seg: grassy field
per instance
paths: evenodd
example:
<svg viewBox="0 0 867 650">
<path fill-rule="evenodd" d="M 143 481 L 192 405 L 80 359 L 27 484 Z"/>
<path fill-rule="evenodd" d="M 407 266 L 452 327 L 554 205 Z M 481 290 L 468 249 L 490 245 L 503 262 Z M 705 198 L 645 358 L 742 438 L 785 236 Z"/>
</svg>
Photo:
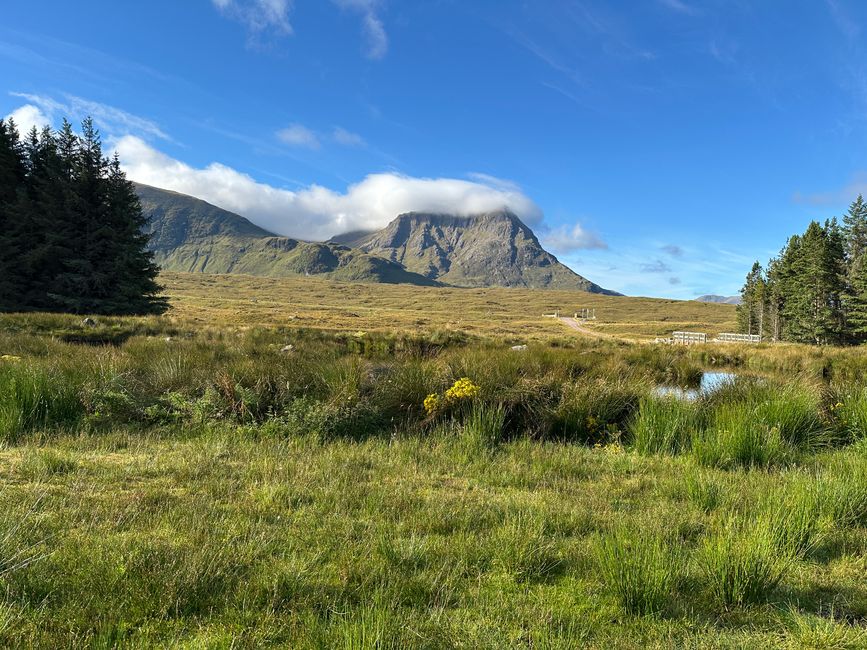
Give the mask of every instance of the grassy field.
<svg viewBox="0 0 867 650">
<path fill-rule="evenodd" d="M 597 321 L 588 326 L 601 333 L 639 339 L 668 336 L 675 330 L 703 331 L 713 335 L 723 331 L 735 331 L 735 307 L 726 305 L 644 298 L 613 297 L 572 291 L 547 291 L 499 288 L 474 289 L 428 288 L 405 285 L 337 283 L 313 278 L 278 279 L 236 275 L 166 274 L 161 279 L 174 303 L 173 315 L 181 321 L 198 323 L 205 327 L 220 325 L 243 327 L 267 325 L 355 331 L 411 330 L 415 331 L 458 330 L 468 334 L 510 340 L 535 340 L 572 336 L 566 327 L 542 316 L 557 310 L 569 316 L 581 308 L 596 308 Z"/>
<path fill-rule="evenodd" d="M 379 648 L 867 648 L 867 354 L 858 350 L 762 346 L 670 347 L 583 336 L 532 314 L 560 307 L 558 293 L 428 289 L 168 275 L 174 310 L 160 318 L 99 318 L 93 327 L 72 316 L 0 314 L 0 647 Z M 653 336 L 666 320 L 642 330 L 640 308 L 660 319 L 655 302 L 579 296 L 580 304 L 618 315 L 600 325 L 632 339 Z M 735 371 L 740 377 L 692 403 L 659 395 L 658 384 L 694 386 L 707 368 Z M 685 304 L 681 319 L 709 332 L 731 322 L 704 320 L 694 304 Z M 530 343 L 526 351 L 511 351 L 513 341 Z"/>
</svg>

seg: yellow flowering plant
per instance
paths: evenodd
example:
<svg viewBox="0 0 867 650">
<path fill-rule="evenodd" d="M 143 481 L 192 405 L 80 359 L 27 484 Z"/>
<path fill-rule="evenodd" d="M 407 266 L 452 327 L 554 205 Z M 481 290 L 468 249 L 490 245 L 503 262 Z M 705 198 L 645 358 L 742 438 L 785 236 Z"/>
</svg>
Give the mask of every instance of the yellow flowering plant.
<svg viewBox="0 0 867 650">
<path fill-rule="evenodd" d="M 424 400 L 423 405 L 425 411 L 428 415 L 432 415 L 446 406 L 454 405 L 463 402 L 472 400 L 479 396 L 481 392 L 481 388 L 470 379 L 465 377 L 457 380 L 450 388 L 446 390 L 443 397 L 436 393 L 429 394 Z"/>
<path fill-rule="evenodd" d="M 448 401 L 453 401 L 473 399 L 479 395 L 481 390 L 479 386 L 474 383 L 471 379 L 464 377 L 456 381 L 451 388 L 446 391 L 445 396 Z"/>
<path fill-rule="evenodd" d="M 434 393 L 427 396 L 424 400 L 423 404 L 425 411 L 428 415 L 432 415 L 438 408 L 440 404 L 440 399 L 439 395 Z"/>
</svg>

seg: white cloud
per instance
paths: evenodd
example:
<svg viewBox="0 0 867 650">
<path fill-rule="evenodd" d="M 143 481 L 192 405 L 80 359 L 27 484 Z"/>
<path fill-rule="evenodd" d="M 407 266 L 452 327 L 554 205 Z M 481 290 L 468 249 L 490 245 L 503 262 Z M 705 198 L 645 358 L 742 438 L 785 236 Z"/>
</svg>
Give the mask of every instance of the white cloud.
<svg viewBox="0 0 867 650">
<path fill-rule="evenodd" d="M 293 0 L 212 0 L 212 4 L 223 14 L 245 25 L 251 37 L 256 37 L 271 30 L 280 35 L 292 35 L 293 28 L 289 18 L 294 4 Z M 368 58 L 375 60 L 383 59 L 388 50 L 388 37 L 383 22 L 378 13 L 380 0 L 332 0 L 333 4 L 343 9 L 359 13 L 361 17 L 362 32 L 366 42 L 365 53 Z"/>
<path fill-rule="evenodd" d="M 335 127 L 332 133 L 332 139 L 339 144 L 348 147 L 363 147 L 367 145 L 363 137 L 358 134 L 349 131 L 341 127 Z"/>
<path fill-rule="evenodd" d="M 296 147 L 302 147 L 317 150 L 322 146 L 315 132 L 300 124 L 294 123 L 276 133 L 279 140 L 285 144 Z"/>
<path fill-rule="evenodd" d="M 607 244 L 594 234 L 585 230 L 580 224 L 576 223 L 572 226 L 561 226 L 547 231 L 542 238 L 543 244 L 556 253 L 571 253 L 578 250 L 595 249 L 607 249 Z"/>
<path fill-rule="evenodd" d="M 332 0 L 335 4 L 343 9 L 355 11 L 362 15 L 362 28 L 366 41 L 366 54 L 368 58 L 376 60 L 384 58 L 387 53 L 389 41 L 384 25 L 378 14 L 380 0 Z"/>
<path fill-rule="evenodd" d="M 244 24 L 252 35 L 257 35 L 267 31 L 272 30 L 280 34 L 292 34 L 293 30 L 289 18 L 293 5 L 291 0 L 212 0 L 214 6 L 226 15 Z"/>
<path fill-rule="evenodd" d="M 46 125 L 51 125 L 51 119 L 47 116 L 36 106 L 29 104 L 21 107 L 6 116 L 6 120 L 13 120 L 19 133 L 22 137 L 26 136 L 34 126 L 39 131 Z"/>
<path fill-rule="evenodd" d="M 527 223 L 539 223 L 543 213 L 532 200 L 516 189 L 505 190 L 481 182 L 444 178 L 415 178 L 392 173 L 372 174 L 340 193 L 315 184 L 299 191 L 284 190 L 258 182 L 248 175 L 218 163 L 213 163 L 204 168 L 194 168 L 159 151 L 136 136 L 124 136 L 115 145 L 129 178 L 144 183 L 195 196 L 246 217 L 263 227 L 280 234 L 311 240 L 322 240 L 350 230 L 382 228 L 402 212 L 417 211 L 469 215 L 508 207 Z"/>
<path fill-rule="evenodd" d="M 75 123 L 88 116 L 92 117 L 98 128 L 114 135 L 119 135 L 135 133 L 170 141 L 170 137 L 153 121 L 127 112 L 112 106 L 71 95 L 63 95 L 64 102 L 47 96 L 15 92 L 9 94 L 23 99 L 38 108 L 43 118 L 47 118 L 47 122 L 54 124 L 64 117 Z"/>
</svg>

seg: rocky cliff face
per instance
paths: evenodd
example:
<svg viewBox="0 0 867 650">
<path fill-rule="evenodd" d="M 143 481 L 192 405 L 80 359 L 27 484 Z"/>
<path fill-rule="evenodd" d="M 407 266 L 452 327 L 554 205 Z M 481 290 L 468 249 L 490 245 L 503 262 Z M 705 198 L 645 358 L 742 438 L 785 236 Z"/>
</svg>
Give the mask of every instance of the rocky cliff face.
<svg viewBox="0 0 867 650">
<path fill-rule="evenodd" d="M 332 243 L 312 243 L 275 235 L 253 224 L 243 217 L 189 196 L 143 185 L 136 185 L 137 190 L 152 236 L 150 247 L 154 252 L 156 261 L 164 270 L 210 273 L 238 273 L 279 277 L 293 275 L 323 275 L 336 280 L 412 284 L 431 286 L 438 284 L 435 280 L 407 271 L 399 264 L 343 245 Z"/>
<path fill-rule="evenodd" d="M 510 211 L 498 211 L 467 217 L 437 214 L 411 213 L 400 215 L 383 230 L 363 237 L 354 237 L 354 243 L 366 252 L 400 263 L 408 270 L 449 285 L 465 287 L 496 286 L 566 289 L 577 289 L 600 293 L 611 293 L 572 271 L 543 249 L 534 233 Z"/>
</svg>

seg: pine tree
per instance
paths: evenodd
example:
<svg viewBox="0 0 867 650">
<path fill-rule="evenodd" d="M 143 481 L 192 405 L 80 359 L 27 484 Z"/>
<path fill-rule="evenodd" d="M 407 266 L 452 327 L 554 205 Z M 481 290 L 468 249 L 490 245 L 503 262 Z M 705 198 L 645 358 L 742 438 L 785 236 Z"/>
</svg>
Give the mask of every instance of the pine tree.
<svg viewBox="0 0 867 650">
<path fill-rule="evenodd" d="M 22 305 L 25 288 L 26 273 L 22 266 L 21 251 L 26 242 L 21 240 L 20 214 L 26 171 L 26 159 L 16 126 L 12 120 L 6 121 L 0 120 L 0 311 L 14 311 Z"/>
<path fill-rule="evenodd" d="M 116 152 L 108 168 L 107 189 L 108 220 L 116 236 L 111 240 L 119 245 L 111 256 L 110 272 L 117 282 L 108 305 L 112 313 L 162 313 L 168 306 L 165 300 L 158 295 L 162 288 L 155 282 L 159 269 L 153 259 L 153 253 L 146 248 L 150 237 L 143 232 L 148 220 L 142 214 L 141 205 L 133 184 L 127 180 L 121 168 L 119 157 Z"/>
<path fill-rule="evenodd" d="M 790 239 L 787 275 L 783 288 L 785 303 L 786 334 L 790 341 L 818 344 L 828 344 L 841 342 L 841 301 L 843 286 L 840 271 L 842 266 L 841 251 L 837 251 L 835 230 L 836 226 L 833 222 L 826 223 L 824 228 L 814 221 L 809 226 L 794 248 Z"/>
<path fill-rule="evenodd" d="M 844 308 L 847 320 L 851 325 L 846 328 L 848 341 L 854 343 L 863 343 L 867 338 L 867 288 L 864 281 L 864 275 L 867 270 L 867 208 L 861 195 L 851 204 L 847 214 L 843 216 L 846 259 L 846 289 L 844 295 Z"/>
<path fill-rule="evenodd" d="M 745 284 L 741 291 L 741 303 L 737 309 L 738 322 L 740 331 L 749 334 L 762 334 L 764 328 L 763 324 L 766 308 L 766 284 L 762 267 L 757 260 L 746 278 Z"/>
<path fill-rule="evenodd" d="M 851 263 L 848 274 L 847 321 L 847 329 L 851 341 L 857 343 L 867 340 L 867 255 L 862 254 Z"/>
<path fill-rule="evenodd" d="M 163 312 L 168 304 L 158 296 L 160 289 L 156 282 L 158 270 L 147 247 L 148 237 L 142 233 L 146 223 L 133 185 L 126 180 L 117 157 L 110 163 L 103 155 L 100 137 L 91 119 L 83 121 L 80 137 L 66 120 L 57 134 L 46 128 L 40 134 L 33 130 L 22 144 L 13 125 L 0 121 L 0 310 L 58 310 L 79 313 L 130 314 Z"/>
<path fill-rule="evenodd" d="M 851 204 L 847 213 L 843 218 L 846 235 L 846 255 L 849 260 L 854 260 L 858 258 L 867 251 L 867 205 L 864 201 L 860 193 L 856 200 Z"/>
</svg>

